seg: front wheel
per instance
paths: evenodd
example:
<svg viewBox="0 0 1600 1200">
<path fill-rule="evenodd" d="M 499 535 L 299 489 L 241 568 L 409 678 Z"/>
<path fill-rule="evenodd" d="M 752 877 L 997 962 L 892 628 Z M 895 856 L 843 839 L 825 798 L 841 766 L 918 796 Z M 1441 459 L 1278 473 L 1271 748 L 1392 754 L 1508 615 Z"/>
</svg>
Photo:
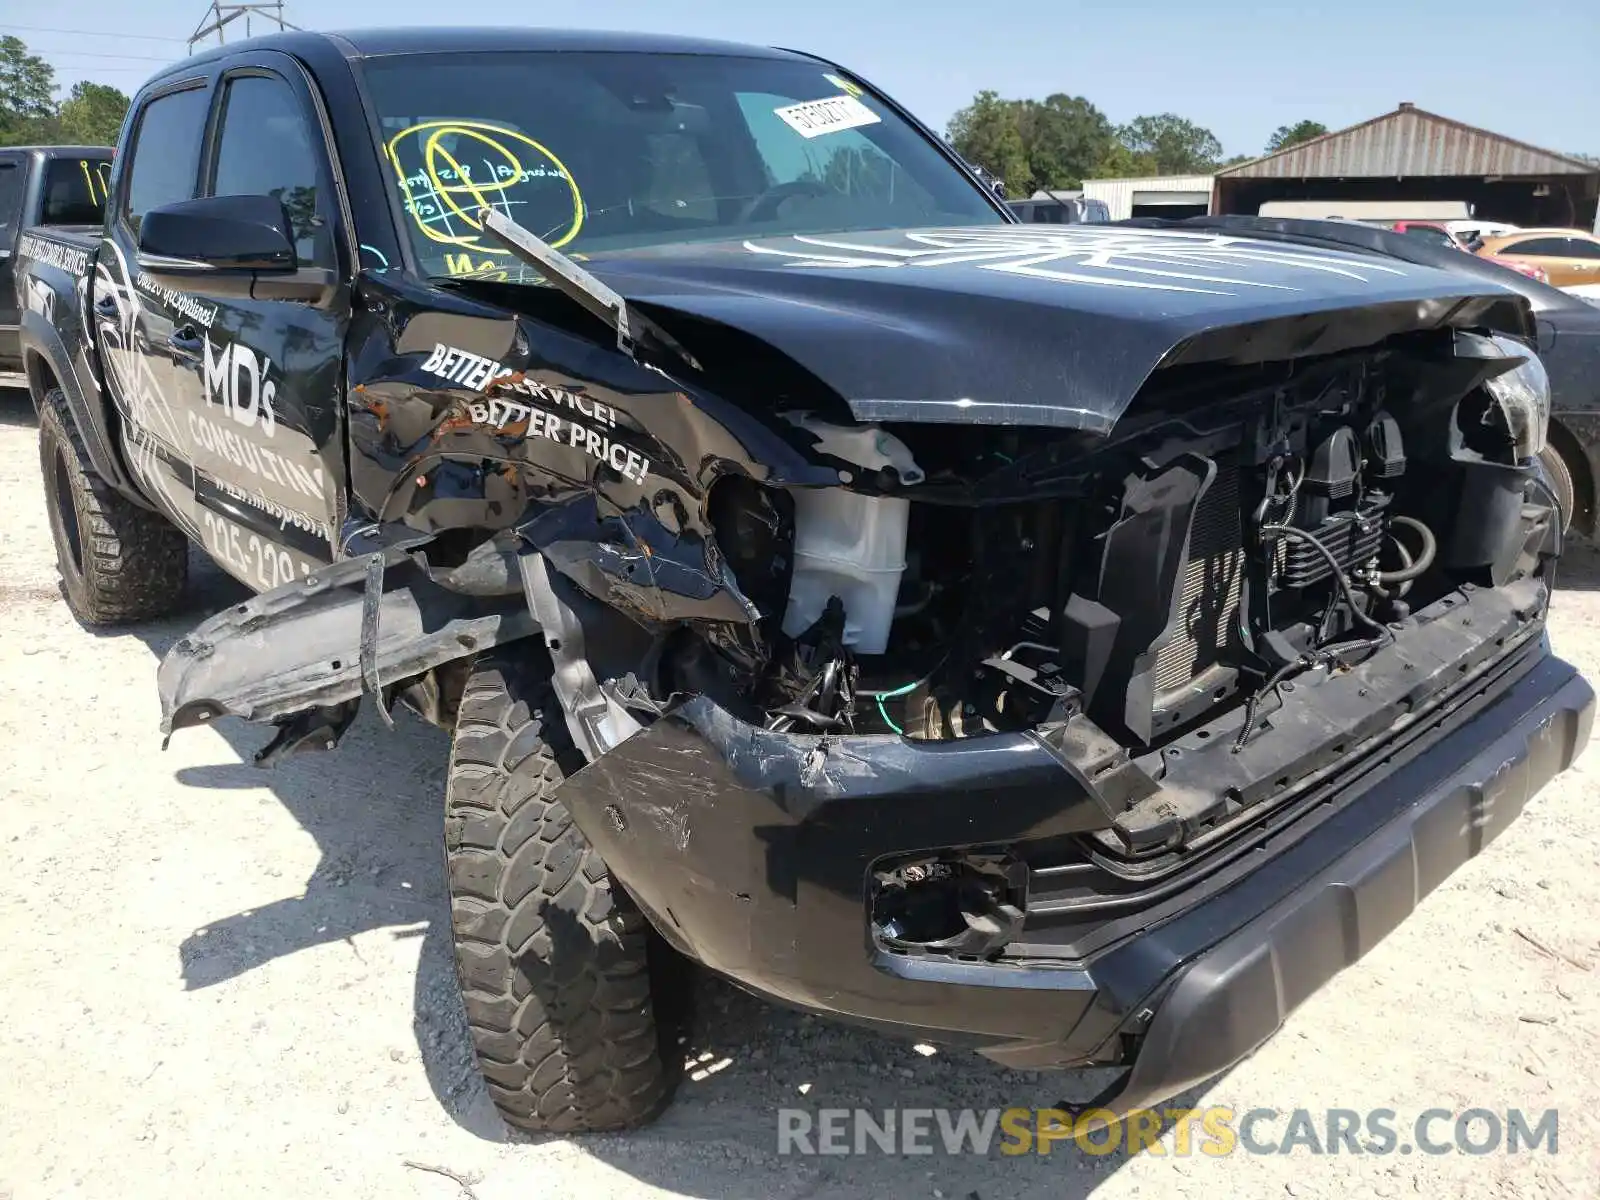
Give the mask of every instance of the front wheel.
<svg viewBox="0 0 1600 1200">
<path fill-rule="evenodd" d="M 663 962 L 653 974 L 651 936 L 647 923 L 552 793 L 583 760 L 576 754 L 552 688 L 548 655 L 524 642 L 518 655 L 500 654 L 477 663 L 464 691 L 453 739 L 446 800 L 446 856 L 456 963 L 472 1039 L 489 1092 L 507 1124 L 533 1131 L 565 1133 L 627 1129 L 648 1122 L 668 1104 L 674 1085 L 673 1048 L 662 1034 Z"/>
</svg>

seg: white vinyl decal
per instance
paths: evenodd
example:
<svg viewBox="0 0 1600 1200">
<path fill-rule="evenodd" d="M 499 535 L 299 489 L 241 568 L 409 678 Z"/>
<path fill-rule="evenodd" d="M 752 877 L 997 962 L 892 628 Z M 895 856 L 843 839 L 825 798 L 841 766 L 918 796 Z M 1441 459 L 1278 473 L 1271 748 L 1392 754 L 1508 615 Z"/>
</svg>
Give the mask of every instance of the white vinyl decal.
<svg viewBox="0 0 1600 1200">
<path fill-rule="evenodd" d="M 648 476 L 650 461 L 621 443 L 581 423 L 518 401 L 491 398 L 468 404 L 467 410 L 474 423 L 505 431 L 515 430 L 529 438 L 541 438 L 575 448 L 609 466 L 624 478 L 643 485 Z"/>
<path fill-rule="evenodd" d="M 73 275 L 81 275 L 86 271 L 89 257 L 86 251 L 64 246 L 56 242 L 25 233 L 17 244 L 18 256 L 41 262 Z"/>
<path fill-rule="evenodd" d="M 605 464 L 631 482 L 643 484 L 648 477 L 651 461 L 608 436 L 618 423 L 616 410 L 577 391 L 541 382 L 496 360 L 437 343 L 422 365 L 422 370 L 486 395 L 467 402 L 466 411 L 473 423 L 499 432 L 556 442 L 579 450 Z M 564 408 L 581 416 L 582 421 L 495 393 L 514 392 L 552 407 Z"/>
<path fill-rule="evenodd" d="M 121 247 L 110 241 L 115 267 L 102 255 L 95 265 L 95 295 L 115 301 L 116 315 L 97 319 L 105 369 L 114 394 L 124 405 L 132 471 L 173 513 L 189 512 L 193 494 L 174 495 L 168 472 L 157 467 L 163 444 L 193 464 L 220 476 L 230 466 L 249 473 L 256 481 L 252 491 L 292 511 L 304 499 L 316 501 L 318 510 L 326 503 L 326 477 L 316 453 L 306 454 L 307 440 L 296 434 L 285 447 L 275 407 L 277 384 L 271 359 L 214 331 L 218 308 L 160 285 L 130 267 Z M 142 343 L 141 321 L 157 329 L 173 323 L 168 312 L 146 310 L 147 298 L 156 299 L 172 313 L 203 328 L 202 360 L 191 367 L 169 366 Z M 198 374 L 204 403 L 200 410 L 174 404 L 168 394 L 189 369 Z M 253 569 L 247 577 L 261 579 Z"/>
<path fill-rule="evenodd" d="M 1295 293 L 1294 275 L 1298 272 L 1344 277 L 1361 284 L 1382 277 L 1404 277 L 1408 271 L 1361 256 L 1327 254 L 1255 239 L 1205 232 L 1113 228 L 1108 226 L 1036 226 L 992 225 L 907 232 L 892 241 L 797 235 L 789 238 L 744 243 L 750 253 L 780 257 L 796 268 L 921 268 L 960 265 L 1058 282 L 1215 295 L 1233 295 L 1246 288 Z"/>
<path fill-rule="evenodd" d="M 881 118 L 854 96 L 848 94 L 776 108 L 774 114 L 807 139 L 845 130 L 879 123 Z"/>
<path fill-rule="evenodd" d="M 263 592 L 308 576 L 317 566 L 313 562 L 261 538 L 218 514 L 206 510 L 201 513 L 203 541 L 211 555 L 230 569 L 231 573 Z"/>
<path fill-rule="evenodd" d="M 253 507 L 277 522 L 280 530 L 292 527 L 315 536 L 325 541 L 331 541 L 331 530 L 327 523 L 283 505 L 268 497 L 241 487 L 225 478 L 213 477 L 211 481 L 218 490 L 235 500 Z"/>
<path fill-rule="evenodd" d="M 160 283 L 141 271 L 134 278 L 134 285 L 179 315 L 207 329 L 214 325 L 217 315 L 217 307 L 206 304 L 189 294 L 177 291 Z"/>
<path fill-rule="evenodd" d="M 222 407 L 237 424 L 246 428 L 255 428 L 258 424 L 267 438 L 274 437 L 277 424 L 273 403 L 277 386 L 270 376 L 271 360 L 263 356 L 259 358 L 248 346 L 238 342 L 229 343 L 217 352 L 209 336 L 204 341 L 203 381 L 206 404 Z"/>
<path fill-rule="evenodd" d="M 95 296 L 114 300 L 116 316 L 97 319 L 103 362 L 112 393 L 126 406 L 126 434 L 130 444 L 129 463 L 141 483 L 176 513 L 186 512 L 193 496 L 174 496 L 166 473 L 157 468 L 160 443 L 178 449 L 188 445 L 177 416 L 136 336 L 143 305 L 134 284 L 135 274 L 118 244 L 114 241 L 107 243 L 115 258 L 116 268 L 114 272 L 104 254 L 95 262 Z"/>
</svg>

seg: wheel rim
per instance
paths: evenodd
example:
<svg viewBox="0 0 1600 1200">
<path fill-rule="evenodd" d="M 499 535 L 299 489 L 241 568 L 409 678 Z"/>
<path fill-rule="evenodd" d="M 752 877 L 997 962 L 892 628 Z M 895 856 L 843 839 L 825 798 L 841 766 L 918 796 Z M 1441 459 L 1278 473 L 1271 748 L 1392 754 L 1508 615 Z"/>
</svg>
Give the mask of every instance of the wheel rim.
<svg viewBox="0 0 1600 1200">
<path fill-rule="evenodd" d="M 81 573 L 83 558 L 81 531 L 70 483 L 70 476 L 64 448 L 58 446 L 52 460 L 52 490 L 60 547 L 63 554 L 63 565 L 76 575 Z"/>
</svg>

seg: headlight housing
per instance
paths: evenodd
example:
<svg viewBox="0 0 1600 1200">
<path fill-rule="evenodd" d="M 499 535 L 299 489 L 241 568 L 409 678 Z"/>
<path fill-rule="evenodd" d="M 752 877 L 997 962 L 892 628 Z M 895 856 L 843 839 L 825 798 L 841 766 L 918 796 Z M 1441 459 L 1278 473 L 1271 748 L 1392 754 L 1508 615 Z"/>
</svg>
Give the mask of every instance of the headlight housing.
<svg viewBox="0 0 1600 1200">
<path fill-rule="evenodd" d="M 1485 388 L 1499 406 L 1506 419 L 1518 459 L 1525 460 L 1538 454 L 1546 446 L 1551 407 L 1551 393 L 1548 375 L 1537 353 L 1521 342 L 1508 336 L 1494 335 L 1490 339 L 1505 357 L 1523 359 L 1514 368 L 1488 381 Z"/>
</svg>

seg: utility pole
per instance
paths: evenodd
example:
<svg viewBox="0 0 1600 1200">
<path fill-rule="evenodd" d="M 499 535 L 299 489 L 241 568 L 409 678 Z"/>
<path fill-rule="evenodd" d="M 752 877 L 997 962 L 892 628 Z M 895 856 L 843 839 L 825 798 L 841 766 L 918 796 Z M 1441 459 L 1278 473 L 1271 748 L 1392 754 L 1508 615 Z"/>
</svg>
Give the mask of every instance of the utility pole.
<svg viewBox="0 0 1600 1200">
<path fill-rule="evenodd" d="M 225 44 L 225 26 L 244 17 L 246 37 L 251 36 L 251 15 L 260 15 L 276 24 L 279 31 L 298 28 L 283 17 L 284 1 L 225 4 L 213 0 L 200 24 L 187 41 L 191 55 L 197 44 L 212 33 L 216 33 L 219 45 Z"/>
</svg>

